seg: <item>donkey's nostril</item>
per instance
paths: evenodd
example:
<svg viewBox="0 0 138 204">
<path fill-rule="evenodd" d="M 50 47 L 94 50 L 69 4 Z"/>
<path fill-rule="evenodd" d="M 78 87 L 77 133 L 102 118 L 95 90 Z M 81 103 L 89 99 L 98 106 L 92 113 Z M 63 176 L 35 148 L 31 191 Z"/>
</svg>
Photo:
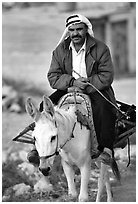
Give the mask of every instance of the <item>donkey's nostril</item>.
<svg viewBox="0 0 138 204">
<path fill-rule="evenodd" d="M 39 168 L 39 169 L 42 173 L 44 176 L 48 176 L 49 175 L 50 167 L 46 167 L 48 168 L 42 168 L 44 169 Z"/>
</svg>

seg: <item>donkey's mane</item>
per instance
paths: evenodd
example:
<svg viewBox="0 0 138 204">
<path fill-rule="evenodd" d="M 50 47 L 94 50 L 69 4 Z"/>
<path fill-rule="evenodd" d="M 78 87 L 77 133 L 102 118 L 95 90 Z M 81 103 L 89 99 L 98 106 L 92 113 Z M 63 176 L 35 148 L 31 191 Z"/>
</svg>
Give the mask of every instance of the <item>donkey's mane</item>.
<svg viewBox="0 0 138 204">
<path fill-rule="evenodd" d="M 58 107 L 54 107 L 55 111 L 55 117 L 56 119 L 61 121 L 61 119 L 63 123 L 65 119 L 67 121 L 69 122 L 73 117 L 74 119 L 73 115 L 74 117 L 74 112 L 70 111 L 70 108 L 66 110 Z"/>
</svg>

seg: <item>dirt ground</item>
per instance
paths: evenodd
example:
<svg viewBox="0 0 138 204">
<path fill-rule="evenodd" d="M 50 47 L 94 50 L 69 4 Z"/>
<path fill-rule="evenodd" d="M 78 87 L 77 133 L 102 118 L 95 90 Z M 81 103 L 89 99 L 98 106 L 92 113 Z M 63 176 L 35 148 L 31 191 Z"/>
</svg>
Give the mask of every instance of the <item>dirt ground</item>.
<svg viewBox="0 0 138 204">
<path fill-rule="evenodd" d="M 130 175 L 124 178 L 123 178 L 122 182 L 122 186 L 115 188 L 114 193 L 114 198 L 115 202 L 136 202 L 136 176 L 135 174 L 131 176 Z"/>
</svg>

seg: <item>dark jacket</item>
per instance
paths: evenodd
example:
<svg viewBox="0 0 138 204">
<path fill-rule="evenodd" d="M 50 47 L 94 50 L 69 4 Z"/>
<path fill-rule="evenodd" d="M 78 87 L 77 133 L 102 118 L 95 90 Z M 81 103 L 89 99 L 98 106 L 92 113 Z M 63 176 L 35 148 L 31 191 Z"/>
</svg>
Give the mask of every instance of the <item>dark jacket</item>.
<svg viewBox="0 0 138 204">
<path fill-rule="evenodd" d="M 90 83 L 94 85 L 95 87 L 101 91 L 105 91 L 108 95 L 110 100 L 115 103 L 115 99 L 112 87 L 111 86 L 113 79 L 114 74 L 112 61 L 109 49 L 104 43 L 88 35 L 87 34 L 86 49 L 86 56 L 85 54 L 86 67 L 87 75 Z M 72 55 L 71 48 L 69 49 L 70 42 L 70 38 L 68 38 L 60 44 L 53 52 L 52 60 L 51 63 L 49 71 L 47 76 L 50 84 L 53 89 L 64 90 L 68 88 L 72 85 L 73 78 L 72 73 Z M 87 89 L 87 93 L 94 93 L 95 89 L 88 85 Z"/>
</svg>

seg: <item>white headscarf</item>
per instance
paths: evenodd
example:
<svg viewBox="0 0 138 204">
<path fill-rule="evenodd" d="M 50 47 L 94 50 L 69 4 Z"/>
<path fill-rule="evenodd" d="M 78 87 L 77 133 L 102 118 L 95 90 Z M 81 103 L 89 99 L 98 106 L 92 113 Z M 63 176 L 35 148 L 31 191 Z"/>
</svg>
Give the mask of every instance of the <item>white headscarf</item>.
<svg viewBox="0 0 138 204">
<path fill-rule="evenodd" d="M 70 16 L 69 16 L 66 21 L 66 27 L 57 45 L 57 46 L 68 37 L 68 30 L 69 26 L 70 26 L 77 23 L 84 23 L 86 24 L 88 28 L 88 32 L 90 36 L 94 37 L 93 28 L 92 30 L 92 25 L 88 19 L 84 16 L 79 14 L 74 14 Z"/>
</svg>

